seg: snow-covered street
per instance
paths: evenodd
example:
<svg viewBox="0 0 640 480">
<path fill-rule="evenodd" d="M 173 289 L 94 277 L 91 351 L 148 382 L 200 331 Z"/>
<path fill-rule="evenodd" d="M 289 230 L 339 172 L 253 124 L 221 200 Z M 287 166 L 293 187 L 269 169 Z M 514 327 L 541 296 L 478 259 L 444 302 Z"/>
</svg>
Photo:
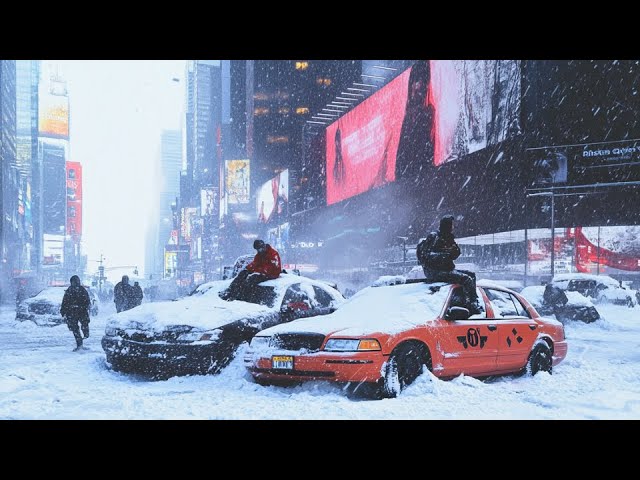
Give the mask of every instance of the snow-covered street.
<svg viewBox="0 0 640 480">
<path fill-rule="evenodd" d="M 166 381 L 151 381 L 110 371 L 100 344 L 107 316 L 113 312 L 113 305 L 103 306 L 101 314 L 91 320 L 91 336 L 85 343 L 89 349 L 82 352 L 72 352 L 75 340 L 66 326 L 40 327 L 30 322 L 17 322 L 12 307 L 4 306 L 0 311 L 0 419 L 640 419 L 640 307 L 606 306 L 599 309 L 605 318 L 592 324 L 573 324 L 565 327 L 570 349 L 566 360 L 555 368 L 553 375 L 543 373 L 533 377 L 505 377 L 484 382 L 465 376 L 444 382 L 425 373 L 397 399 L 373 400 L 350 400 L 337 386 L 319 382 L 293 388 L 263 387 L 253 384 L 243 366 L 241 353 L 219 376 L 174 377 Z"/>
</svg>

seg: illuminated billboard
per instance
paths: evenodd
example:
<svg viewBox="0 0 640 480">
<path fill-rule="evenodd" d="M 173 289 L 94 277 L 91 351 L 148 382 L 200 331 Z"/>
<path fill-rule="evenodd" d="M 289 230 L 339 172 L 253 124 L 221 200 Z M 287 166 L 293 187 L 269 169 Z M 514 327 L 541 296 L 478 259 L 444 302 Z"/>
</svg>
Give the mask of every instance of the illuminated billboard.
<svg viewBox="0 0 640 480">
<path fill-rule="evenodd" d="M 39 132 L 40 136 L 55 138 L 69 139 L 69 118 L 68 97 L 64 96 L 56 96 L 47 94 L 40 100 L 39 121 Z"/>
<path fill-rule="evenodd" d="M 428 168 L 432 168 L 496 144 L 520 132 L 520 60 L 480 60 L 464 61 L 424 60 L 418 62 L 328 127 L 326 131 L 326 164 L 327 204 L 331 205 L 401 178 L 413 179 L 417 176 L 429 176 Z"/>
<path fill-rule="evenodd" d="M 41 76 L 39 84 L 38 99 L 39 103 L 38 108 L 38 119 L 39 135 L 43 137 L 69 139 L 69 101 L 66 83 L 58 74 L 55 65 L 45 63 L 41 71 Z"/>
<path fill-rule="evenodd" d="M 427 90 L 427 107 L 432 107 L 433 127 L 435 131 L 434 160 L 435 165 L 439 165 L 503 141 L 509 137 L 520 132 L 520 84 L 521 72 L 519 60 L 431 60 L 428 68 L 420 67 L 420 61 L 411 69 L 422 68 L 422 78 L 430 79 Z"/>
<path fill-rule="evenodd" d="M 396 155 L 398 148 L 407 95 L 407 86 L 410 72 L 407 70 L 380 90 L 328 127 L 326 131 L 326 162 L 327 204 L 330 205 L 395 180 Z"/>
<path fill-rule="evenodd" d="M 172 277 L 176 276 L 177 264 L 177 251 L 167 251 L 165 248 L 164 257 L 164 266 L 165 278 Z"/>
<path fill-rule="evenodd" d="M 61 265 L 64 260 L 64 235 L 45 234 L 43 236 L 43 259 L 42 261 L 44 265 Z"/>
<path fill-rule="evenodd" d="M 289 182 L 289 170 L 284 170 L 275 177 L 261 186 L 258 191 L 256 197 L 256 210 L 259 223 L 274 223 L 279 224 L 287 218 L 288 214 Z"/>
<path fill-rule="evenodd" d="M 78 241 L 82 233 L 82 165 L 78 162 L 66 162 L 66 183 L 67 211 L 66 228 L 67 234 L 72 236 L 74 241 Z"/>
<path fill-rule="evenodd" d="M 197 215 L 197 209 L 193 207 L 188 207 L 186 208 L 182 208 L 181 223 L 181 236 L 185 241 L 190 242 L 192 237 L 193 229 L 194 225 L 194 221 Z"/>
<path fill-rule="evenodd" d="M 200 201 L 201 199 L 200 208 L 200 212 L 201 216 L 211 216 L 215 214 L 215 207 L 216 193 L 215 189 L 213 187 L 209 188 L 201 189 Z"/>
<path fill-rule="evenodd" d="M 42 152 L 43 158 L 43 177 L 45 181 L 42 187 L 43 191 L 42 195 L 43 221 L 43 233 L 52 234 L 56 235 L 60 234 L 64 235 L 66 226 L 66 164 L 64 156 L 64 149 L 60 147 L 45 145 Z"/>
<path fill-rule="evenodd" d="M 228 160 L 224 163 L 226 164 L 225 186 L 226 200 L 227 204 L 245 204 L 249 203 L 250 191 L 250 164 L 249 160 Z"/>
</svg>

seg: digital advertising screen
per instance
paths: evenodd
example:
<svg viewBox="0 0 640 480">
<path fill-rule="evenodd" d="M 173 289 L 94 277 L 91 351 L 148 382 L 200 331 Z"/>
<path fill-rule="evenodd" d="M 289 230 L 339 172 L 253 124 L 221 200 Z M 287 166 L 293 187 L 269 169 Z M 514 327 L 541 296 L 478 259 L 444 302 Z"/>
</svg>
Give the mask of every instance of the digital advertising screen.
<svg viewBox="0 0 640 480">
<path fill-rule="evenodd" d="M 326 128 L 326 163 L 327 205 L 333 204 L 393 181 L 396 177 L 396 160 L 405 108 L 407 101 L 407 87 L 410 71 L 407 70 L 352 110 Z"/>
<path fill-rule="evenodd" d="M 39 98 L 39 135 L 52 138 L 69 139 L 69 100 L 68 96 L 60 95 L 56 95 L 46 92 Z"/>
<path fill-rule="evenodd" d="M 520 132 L 521 65 L 519 60 L 421 60 L 415 64 L 328 127 L 326 131 L 327 206 L 401 178 L 411 178 L 417 175 L 425 175 L 425 167 L 439 166 L 503 141 Z"/>
<path fill-rule="evenodd" d="M 67 177 L 66 184 L 67 188 L 66 192 L 67 196 L 67 221 L 66 226 L 67 234 L 72 235 L 76 241 L 82 233 L 82 166 L 80 162 L 66 162 L 66 173 Z"/>
<path fill-rule="evenodd" d="M 434 158 L 435 165 L 439 165 L 503 141 L 513 135 L 520 133 L 521 71 L 519 60 L 431 60 L 430 65 L 430 79 L 427 96 L 429 104 L 433 106 L 433 117 L 435 133 Z"/>
<path fill-rule="evenodd" d="M 256 210 L 259 223 L 278 223 L 288 215 L 289 192 L 289 170 L 284 170 L 269 181 L 266 182 L 260 187 L 256 196 Z"/>
<path fill-rule="evenodd" d="M 51 148 L 43 148 L 43 178 L 46 179 L 43 186 L 43 232 L 49 234 L 64 234 L 66 226 L 66 208 L 67 204 L 66 175 L 66 168 L 63 149 Z"/>
<path fill-rule="evenodd" d="M 249 203 L 250 191 L 250 164 L 249 160 L 226 160 L 226 177 L 225 191 L 227 198 L 227 204 L 245 204 Z"/>
</svg>

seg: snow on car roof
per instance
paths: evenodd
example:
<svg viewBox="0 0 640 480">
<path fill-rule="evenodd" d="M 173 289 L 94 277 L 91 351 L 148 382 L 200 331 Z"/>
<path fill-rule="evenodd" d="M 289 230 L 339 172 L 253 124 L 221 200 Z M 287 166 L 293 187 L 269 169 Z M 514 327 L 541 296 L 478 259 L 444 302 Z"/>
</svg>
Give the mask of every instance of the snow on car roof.
<svg viewBox="0 0 640 480">
<path fill-rule="evenodd" d="M 324 334 L 337 333 L 341 336 L 359 336 L 380 333 L 393 334 L 435 319 L 440 314 L 450 289 L 448 285 L 440 282 L 431 284 L 420 282 L 407 284 L 372 286 L 359 291 L 332 314 L 304 319 L 266 329 L 260 335 L 289 332 L 315 332 Z"/>
<path fill-rule="evenodd" d="M 552 282 L 554 283 L 559 282 L 563 282 L 573 280 L 593 280 L 611 287 L 619 287 L 619 282 L 611 277 L 606 275 L 596 275 L 580 273 L 572 273 L 568 274 L 560 274 L 554 276 Z"/>
<path fill-rule="evenodd" d="M 278 310 L 287 287 L 295 283 L 302 283 L 319 286 L 331 293 L 337 303 L 342 303 L 343 299 L 339 293 L 325 284 L 308 278 L 289 274 L 282 274 L 279 278 L 261 283 L 261 286 L 273 287 L 276 293 L 275 307 L 271 307 L 240 301 L 226 301 L 219 298 L 218 293 L 229 285 L 232 280 L 220 280 L 209 282 L 198 287 L 196 294 L 174 301 L 144 303 L 136 308 L 112 315 L 107 320 L 107 327 L 124 329 L 131 328 L 161 332 L 168 326 L 181 325 L 188 325 L 199 329 L 208 330 L 218 328 L 232 322 L 249 317 L 253 318 L 270 314 Z"/>
<path fill-rule="evenodd" d="M 57 286 L 55 287 L 50 287 L 46 288 L 33 297 L 27 299 L 24 301 L 29 303 L 33 302 L 42 301 L 47 301 L 56 304 L 56 303 L 61 304 L 66 290 L 69 286 Z"/>
</svg>

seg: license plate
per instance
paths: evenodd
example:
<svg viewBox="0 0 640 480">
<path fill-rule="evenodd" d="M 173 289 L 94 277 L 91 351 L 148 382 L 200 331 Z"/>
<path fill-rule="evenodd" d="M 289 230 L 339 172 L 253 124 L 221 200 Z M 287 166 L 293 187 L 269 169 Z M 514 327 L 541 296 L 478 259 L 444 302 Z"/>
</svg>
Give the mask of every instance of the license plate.
<svg viewBox="0 0 640 480">
<path fill-rule="evenodd" d="M 293 370 L 293 356 L 272 356 L 272 369 L 278 369 Z"/>
</svg>

